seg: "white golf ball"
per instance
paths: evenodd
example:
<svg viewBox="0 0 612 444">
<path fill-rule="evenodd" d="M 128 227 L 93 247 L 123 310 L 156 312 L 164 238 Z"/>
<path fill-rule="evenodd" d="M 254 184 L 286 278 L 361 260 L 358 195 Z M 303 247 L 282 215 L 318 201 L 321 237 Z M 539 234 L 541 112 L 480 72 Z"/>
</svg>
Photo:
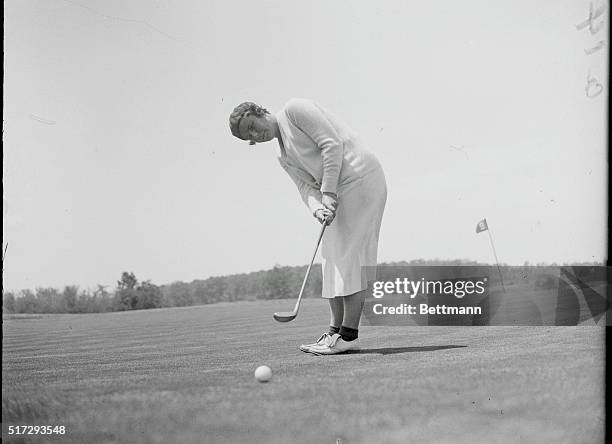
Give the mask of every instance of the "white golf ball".
<svg viewBox="0 0 612 444">
<path fill-rule="evenodd" d="M 272 372 L 270 368 L 267 366 L 264 365 L 260 366 L 256 369 L 254 374 L 256 379 L 260 382 L 266 382 L 270 380 L 272 376 Z"/>
</svg>

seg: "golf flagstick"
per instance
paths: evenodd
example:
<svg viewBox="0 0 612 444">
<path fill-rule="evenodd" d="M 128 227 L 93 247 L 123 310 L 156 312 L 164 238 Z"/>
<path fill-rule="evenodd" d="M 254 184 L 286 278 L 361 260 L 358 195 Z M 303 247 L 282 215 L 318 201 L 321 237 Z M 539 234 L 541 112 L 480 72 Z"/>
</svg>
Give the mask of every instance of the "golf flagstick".
<svg viewBox="0 0 612 444">
<path fill-rule="evenodd" d="M 306 272 L 300 291 L 296 304 L 292 312 L 278 312 L 274 313 L 274 319 L 279 322 L 288 322 L 294 319 L 297 315 L 307 280 L 308 278 L 314 261 L 322 239 L 327 223 L 323 223 L 312 258 Z"/>
<path fill-rule="evenodd" d="M 8 242 L 7 242 L 4 249 L 2 256 L 2 274 L 4 270 L 4 265 L 5 261 L 6 253 L 8 246 Z"/>
<path fill-rule="evenodd" d="M 494 245 L 491 233 L 487 222 L 485 217 L 477 224 L 476 231 L 477 234 L 483 231 L 487 231 L 489 237 L 496 263 L 497 268 L 500 276 L 501 284 L 504 292 L 506 291 L 498 259 Z"/>
</svg>

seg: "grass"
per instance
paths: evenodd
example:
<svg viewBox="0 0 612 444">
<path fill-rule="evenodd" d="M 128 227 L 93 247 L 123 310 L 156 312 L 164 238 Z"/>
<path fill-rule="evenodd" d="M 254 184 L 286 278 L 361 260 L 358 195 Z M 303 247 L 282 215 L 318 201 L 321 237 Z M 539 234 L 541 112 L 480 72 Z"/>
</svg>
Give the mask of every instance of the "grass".
<svg viewBox="0 0 612 444">
<path fill-rule="evenodd" d="M 415 442 L 454 443 L 494 442 L 549 443 L 604 442 L 604 329 L 596 326 L 558 327 L 363 327 L 360 331 L 363 353 L 323 358 L 298 352 L 297 345 L 313 340 L 327 324 L 327 310 L 324 300 L 306 300 L 296 321 L 281 325 L 272 320 L 272 312 L 291 309 L 294 301 L 280 300 L 118 313 L 4 318 L 3 327 L 2 417 L 4 442 L 241 443 L 332 443 Z M 19 441 L 6 434 L 7 424 L 64 424 L 69 431 L 63 438 L 34 436 Z M 259 384 L 252 375 L 256 367 L 265 363 L 273 369 L 272 382 Z"/>
</svg>

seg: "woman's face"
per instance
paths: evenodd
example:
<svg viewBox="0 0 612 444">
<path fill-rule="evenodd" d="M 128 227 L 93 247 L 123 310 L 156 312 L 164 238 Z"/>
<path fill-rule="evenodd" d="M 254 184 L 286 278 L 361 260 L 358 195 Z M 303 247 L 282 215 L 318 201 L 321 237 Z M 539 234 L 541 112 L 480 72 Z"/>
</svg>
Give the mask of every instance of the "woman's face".
<svg viewBox="0 0 612 444">
<path fill-rule="evenodd" d="M 258 143 L 266 142 L 272 140 L 275 136 L 275 131 L 273 123 L 271 119 L 267 119 L 266 116 L 258 117 L 252 114 L 245 117 L 240 121 L 239 128 L 239 133 L 243 139 Z"/>
</svg>

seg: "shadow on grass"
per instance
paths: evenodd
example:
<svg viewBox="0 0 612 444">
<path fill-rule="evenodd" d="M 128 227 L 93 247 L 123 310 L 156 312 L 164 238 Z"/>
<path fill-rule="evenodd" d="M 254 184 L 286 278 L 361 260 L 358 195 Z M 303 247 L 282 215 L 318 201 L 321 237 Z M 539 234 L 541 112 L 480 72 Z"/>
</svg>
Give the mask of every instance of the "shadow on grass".
<svg viewBox="0 0 612 444">
<path fill-rule="evenodd" d="M 379 354 L 383 355 L 392 354 L 404 353 L 417 352 L 422 352 L 442 350 L 448 349 L 459 348 L 464 348 L 468 346 L 462 345 L 442 345 L 438 346 L 432 346 L 410 347 L 399 347 L 379 348 L 363 349 L 351 353 L 356 354 Z"/>
</svg>

